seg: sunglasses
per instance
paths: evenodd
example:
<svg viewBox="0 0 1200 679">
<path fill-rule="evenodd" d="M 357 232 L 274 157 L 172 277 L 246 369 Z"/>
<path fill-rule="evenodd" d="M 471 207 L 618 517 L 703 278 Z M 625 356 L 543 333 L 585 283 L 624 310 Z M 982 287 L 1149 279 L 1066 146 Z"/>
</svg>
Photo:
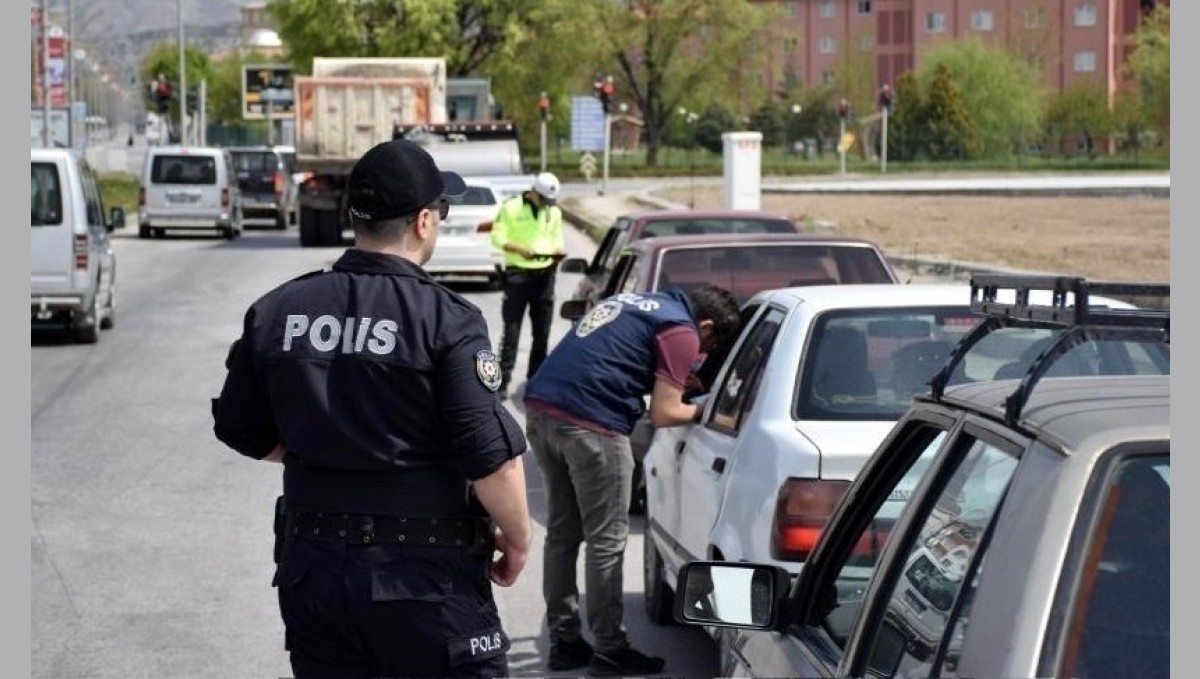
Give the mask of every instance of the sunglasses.
<svg viewBox="0 0 1200 679">
<path fill-rule="evenodd" d="M 443 197 L 439 197 L 434 203 L 429 206 L 430 211 L 436 210 L 441 220 L 445 220 L 449 214 L 450 204 L 447 199 Z"/>
</svg>

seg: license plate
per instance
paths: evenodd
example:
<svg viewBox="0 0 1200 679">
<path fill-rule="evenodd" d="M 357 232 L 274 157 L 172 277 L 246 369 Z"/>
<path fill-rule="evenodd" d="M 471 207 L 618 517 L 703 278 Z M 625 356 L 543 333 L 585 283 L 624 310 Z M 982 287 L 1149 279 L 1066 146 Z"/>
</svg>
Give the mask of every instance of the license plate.
<svg viewBox="0 0 1200 679">
<path fill-rule="evenodd" d="M 177 192 L 168 192 L 166 195 L 168 202 L 173 203 L 184 203 L 189 204 L 198 202 L 200 197 L 198 194 L 183 193 Z"/>
</svg>

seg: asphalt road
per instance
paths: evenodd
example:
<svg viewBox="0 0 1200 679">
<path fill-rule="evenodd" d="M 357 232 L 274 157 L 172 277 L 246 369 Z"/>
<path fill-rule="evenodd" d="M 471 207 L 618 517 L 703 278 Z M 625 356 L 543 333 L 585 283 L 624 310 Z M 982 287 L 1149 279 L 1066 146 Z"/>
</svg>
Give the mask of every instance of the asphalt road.
<svg viewBox="0 0 1200 679">
<path fill-rule="evenodd" d="M 255 298 L 287 278 L 330 265 L 342 249 L 300 249 L 295 231 L 248 231 L 238 240 L 185 236 L 139 241 L 133 220 L 113 236 L 118 259 L 116 327 L 91 346 L 70 344 L 60 333 L 35 331 L 31 335 L 32 677 L 291 677 L 271 576 L 271 509 L 281 487 L 279 466 L 247 460 L 217 442 L 211 432 L 210 398 L 220 392 L 228 344 L 239 334 L 243 311 Z M 541 596 L 541 540 L 545 514 L 544 492 L 535 459 L 526 457 L 530 501 L 535 523 L 535 552 L 517 585 L 496 591 L 505 627 L 513 641 L 510 662 L 513 677 L 554 676 L 543 668 L 548 647 Z M 701 677 L 710 675 L 711 646 L 700 630 L 654 627 L 642 612 L 641 524 L 635 517 L 626 560 L 626 621 L 634 644 L 667 657 L 666 676 Z M 482 308 L 498 346 L 500 294 L 469 283 L 452 285 Z M 570 254 L 589 255 L 593 246 L 581 233 L 569 232 Z M 557 297 L 566 300 L 576 282 L 576 275 L 559 276 Z M 529 341 L 527 326 L 515 374 L 523 377 Z M 565 332 L 568 323 L 556 318 L 552 339 Z"/>
</svg>

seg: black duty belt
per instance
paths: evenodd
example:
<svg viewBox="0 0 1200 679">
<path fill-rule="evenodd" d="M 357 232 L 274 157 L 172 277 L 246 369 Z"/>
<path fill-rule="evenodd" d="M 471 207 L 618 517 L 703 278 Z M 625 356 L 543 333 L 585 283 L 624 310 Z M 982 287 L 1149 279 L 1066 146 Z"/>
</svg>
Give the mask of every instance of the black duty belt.
<svg viewBox="0 0 1200 679">
<path fill-rule="evenodd" d="M 452 517 L 442 518 L 375 516 L 290 510 L 286 514 L 285 537 L 317 537 L 339 539 L 362 544 L 397 544 L 415 546 L 460 548 L 490 554 L 493 546 L 492 524 L 489 519 Z"/>
<path fill-rule="evenodd" d="M 530 275 L 541 275 L 553 273 L 556 267 L 552 266 L 537 268 L 526 268 L 513 266 L 507 268 L 506 271 L 511 274 Z"/>
</svg>

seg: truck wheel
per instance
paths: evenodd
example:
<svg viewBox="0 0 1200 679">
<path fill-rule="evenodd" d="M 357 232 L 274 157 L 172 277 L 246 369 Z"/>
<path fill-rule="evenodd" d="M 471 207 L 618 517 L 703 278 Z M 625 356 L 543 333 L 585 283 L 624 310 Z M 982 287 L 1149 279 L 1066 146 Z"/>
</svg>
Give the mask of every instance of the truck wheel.
<svg viewBox="0 0 1200 679">
<path fill-rule="evenodd" d="M 323 211 L 321 222 L 322 229 L 321 244 L 330 247 L 339 246 L 341 243 L 341 226 L 337 218 L 337 213 L 334 211 Z"/>
<path fill-rule="evenodd" d="M 115 283 L 110 285 L 107 301 L 104 308 L 103 318 L 100 322 L 100 328 L 104 330 L 112 329 L 115 325 Z"/>
<path fill-rule="evenodd" d="M 275 228 L 278 230 L 285 230 L 288 225 L 288 214 L 286 211 L 279 213 L 278 212 L 275 218 Z"/>
<path fill-rule="evenodd" d="M 650 620 L 656 624 L 663 625 L 670 625 L 674 623 L 673 615 L 674 595 L 663 576 L 663 564 L 652 536 L 647 532 L 643 537 L 644 602 L 647 615 Z"/>
<path fill-rule="evenodd" d="M 302 208 L 299 213 L 297 227 L 299 233 L 300 243 L 302 247 L 313 247 L 319 245 L 317 212 L 310 208 Z"/>
</svg>

